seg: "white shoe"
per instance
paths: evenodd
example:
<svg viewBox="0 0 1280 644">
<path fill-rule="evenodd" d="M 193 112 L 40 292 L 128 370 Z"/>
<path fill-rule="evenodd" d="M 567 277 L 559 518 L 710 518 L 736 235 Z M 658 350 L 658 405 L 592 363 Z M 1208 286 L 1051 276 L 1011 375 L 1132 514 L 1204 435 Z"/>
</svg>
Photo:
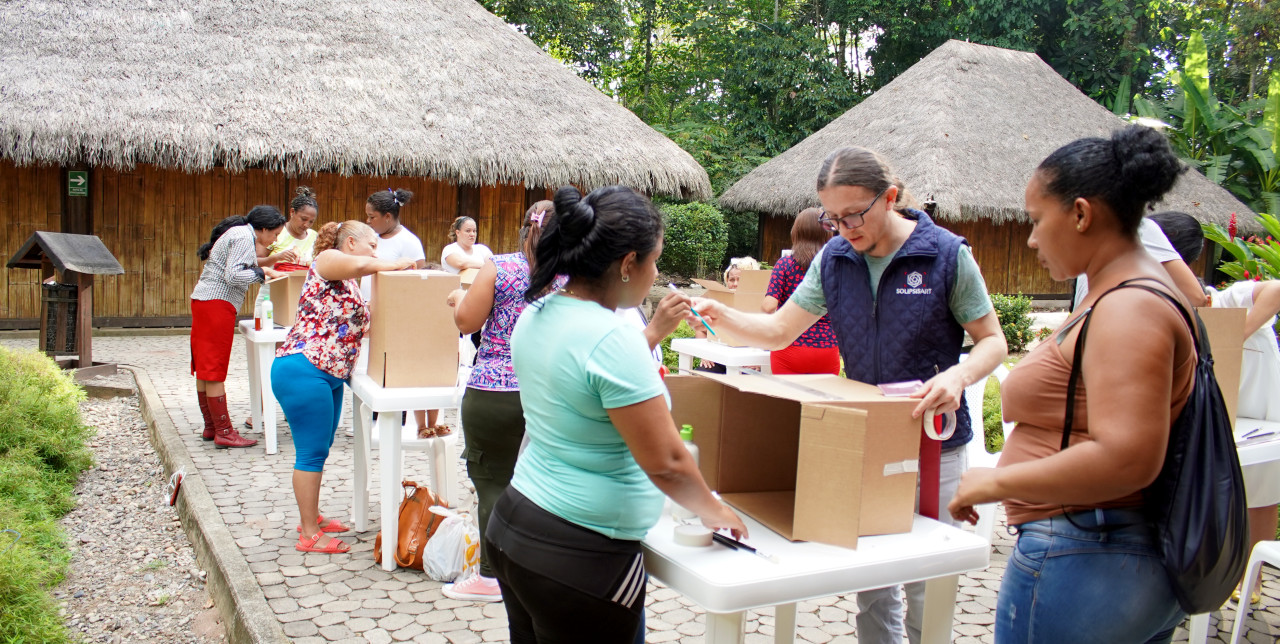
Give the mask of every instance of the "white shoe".
<svg viewBox="0 0 1280 644">
<path fill-rule="evenodd" d="M 478 572 L 474 572 L 454 583 L 445 584 L 442 589 L 442 593 L 449 598 L 462 601 L 493 602 L 502 601 L 501 590 L 496 579 L 483 577 Z"/>
</svg>

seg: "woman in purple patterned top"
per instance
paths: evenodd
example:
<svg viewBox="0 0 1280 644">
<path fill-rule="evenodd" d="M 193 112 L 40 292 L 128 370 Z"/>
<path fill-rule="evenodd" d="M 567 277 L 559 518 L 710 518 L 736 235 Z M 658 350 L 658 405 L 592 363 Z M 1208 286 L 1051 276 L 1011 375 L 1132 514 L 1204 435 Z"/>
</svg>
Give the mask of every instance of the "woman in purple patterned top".
<svg viewBox="0 0 1280 644">
<path fill-rule="evenodd" d="M 519 233 L 521 250 L 515 253 L 493 256 L 485 261 L 469 290 L 452 292 L 449 299 L 459 331 L 466 336 L 481 330 L 481 341 L 460 410 L 463 429 L 468 474 L 475 486 L 478 503 L 477 511 L 482 547 L 479 571 L 444 587 L 442 593 L 451 598 L 466 601 L 501 601 L 501 593 L 491 568 L 484 534 L 491 510 L 510 482 L 524 432 L 524 420 L 518 385 L 511 360 L 510 337 L 519 316 L 526 306 L 524 295 L 530 281 L 529 258 L 533 256 L 545 219 L 554 215 L 552 201 L 539 201 L 528 209 Z"/>
<path fill-rule="evenodd" d="M 809 208 L 798 214 L 791 231 L 792 253 L 781 258 L 774 266 L 762 306 L 763 312 L 772 313 L 788 300 L 803 279 L 816 255 L 831 238 L 831 233 L 825 230 L 819 221 L 820 209 Z M 823 317 L 786 348 L 772 352 L 770 357 L 771 369 L 774 374 L 839 374 L 840 360 L 836 339 L 827 316 Z"/>
</svg>

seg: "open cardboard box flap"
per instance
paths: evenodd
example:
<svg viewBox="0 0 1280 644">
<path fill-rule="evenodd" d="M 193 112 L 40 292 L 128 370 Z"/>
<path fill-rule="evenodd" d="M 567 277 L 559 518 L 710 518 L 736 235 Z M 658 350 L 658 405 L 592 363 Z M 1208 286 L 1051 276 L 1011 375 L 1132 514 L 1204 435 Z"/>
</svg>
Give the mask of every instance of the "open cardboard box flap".
<svg viewBox="0 0 1280 644">
<path fill-rule="evenodd" d="M 833 376 L 781 376 L 774 378 L 746 375 L 701 374 L 669 376 L 666 380 L 672 396 L 672 413 L 676 424 L 691 424 L 701 456 L 700 468 L 706 481 L 728 503 L 791 540 L 807 540 L 854 548 L 859 535 L 909 532 L 913 518 L 921 422 L 910 418 L 915 401 L 884 397 L 876 387 Z M 834 401 L 786 384 L 792 382 L 840 397 Z"/>
</svg>

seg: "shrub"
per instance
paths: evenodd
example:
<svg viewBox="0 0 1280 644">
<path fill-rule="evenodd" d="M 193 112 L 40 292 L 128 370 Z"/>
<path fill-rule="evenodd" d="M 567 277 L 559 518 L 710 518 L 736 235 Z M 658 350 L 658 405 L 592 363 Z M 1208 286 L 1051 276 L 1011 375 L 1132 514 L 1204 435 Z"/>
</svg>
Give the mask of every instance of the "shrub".
<svg viewBox="0 0 1280 644">
<path fill-rule="evenodd" d="M 1024 351 L 1028 343 L 1033 339 L 1032 320 L 1030 316 L 1031 304 L 1031 299 L 1020 294 L 1013 296 L 992 293 L 991 298 L 1007 342 L 1010 353 L 1016 353 Z"/>
<path fill-rule="evenodd" d="M 84 397 L 83 391 L 47 357 L 32 351 L 13 351 L 0 347 L 0 529 L 14 530 L 22 536 L 16 542 L 14 533 L 0 533 L 0 642 L 63 642 L 69 639 L 57 606 L 47 592 L 64 578 L 70 555 L 57 520 L 74 506 L 74 487 L 81 471 L 92 466 L 92 456 L 84 444 L 94 431 L 83 424 L 77 406 Z"/>
<path fill-rule="evenodd" d="M 678 354 L 669 347 L 673 339 L 696 337 L 694 331 L 685 321 L 681 321 L 676 330 L 670 335 L 662 340 L 661 344 L 663 359 L 663 363 L 671 374 L 678 373 Z"/>
<path fill-rule="evenodd" d="M 659 270 L 664 273 L 692 277 L 709 277 L 718 270 L 725 256 L 728 240 L 728 232 L 724 217 L 718 209 L 706 203 L 695 202 L 684 204 L 665 204 L 661 206 L 665 227 L 664 251 L 659 261 Z"/>
<path fill-rule="evenodd" d="M 987 452 L 994 454 L 1002 451 L 1004 440 L 1002 421 L 1001 393 L 998 378 L 990 377 L 987 382 L 984 391 L 984 397 L 982 406 L 983 414 L 983 425 L 984 441 Z"/>
<path fill-rule="evenodd" d="M 747 256 L 758 257 L 759 253 L 758 248 L 759 235 L 758 230 L 759 214 L 754 212 L 731 212 L 723 212 L 727 229 L 727 244 L 725 257 L 720 264 L 723 268 L 726 258 Z"/>
</svg>

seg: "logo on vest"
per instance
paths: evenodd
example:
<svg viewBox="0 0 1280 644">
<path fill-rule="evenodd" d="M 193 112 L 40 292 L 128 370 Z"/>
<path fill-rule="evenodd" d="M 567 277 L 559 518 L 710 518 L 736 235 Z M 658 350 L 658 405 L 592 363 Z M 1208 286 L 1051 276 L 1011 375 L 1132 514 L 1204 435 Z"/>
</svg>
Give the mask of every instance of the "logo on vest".
<svg viewBox="0 0 1280 644">
<path fill-rule="evenodd" d="M 931 295 L 932 289 L 928 287 L 924 287 L 924 274 L 918 271 L 914 271 L 906 275 L 906 283 L 905 287 L 899 287 L 895 292 L 900 295 Z"/>
</svg>

